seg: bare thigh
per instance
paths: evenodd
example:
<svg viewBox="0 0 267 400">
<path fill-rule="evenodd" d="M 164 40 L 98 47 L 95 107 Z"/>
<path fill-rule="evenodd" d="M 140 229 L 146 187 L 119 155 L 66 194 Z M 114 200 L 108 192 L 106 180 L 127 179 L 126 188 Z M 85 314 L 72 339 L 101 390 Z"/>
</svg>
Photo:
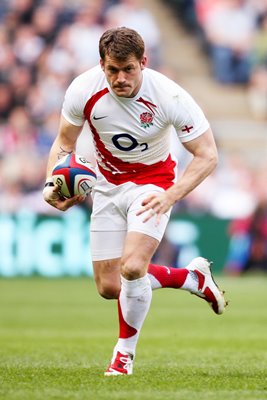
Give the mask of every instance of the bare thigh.
<svg viewBox="0 0 267 400">
<path fill-rule="evenodd" d="M 144 276 L 147 272 L 148 266 L 159 244 L 158 240 L 148 235 L 138 232 L 132 231 L 127 234 L 124 247 L 123 254 L 121 260 L 121 266 L 120 271 L 122 276 L 129 280 L 137 279 Z"/>
</svg>

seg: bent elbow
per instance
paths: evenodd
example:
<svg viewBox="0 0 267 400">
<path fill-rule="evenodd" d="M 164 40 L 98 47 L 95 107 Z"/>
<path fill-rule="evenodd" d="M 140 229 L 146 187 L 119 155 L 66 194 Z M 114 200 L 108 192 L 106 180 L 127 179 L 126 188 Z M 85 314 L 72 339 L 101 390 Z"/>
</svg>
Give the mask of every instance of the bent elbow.
<svg viewBox="0 0 267 400">
<path fill-rule="evenodd" d="M 214 168 L 218 167 L 217 166 L 219 161 L 218 152 L 217 152 L 213 154 L 212 159 L 212 163 Z"/>
<path fill-rule="evenodd" d="M 219 160 L 217 151 L 210 153 L 209 156 L 208 161 L 210 169 L 210 173 L 211 172 L 217 167 L 218 163 Z"/>
</svg>

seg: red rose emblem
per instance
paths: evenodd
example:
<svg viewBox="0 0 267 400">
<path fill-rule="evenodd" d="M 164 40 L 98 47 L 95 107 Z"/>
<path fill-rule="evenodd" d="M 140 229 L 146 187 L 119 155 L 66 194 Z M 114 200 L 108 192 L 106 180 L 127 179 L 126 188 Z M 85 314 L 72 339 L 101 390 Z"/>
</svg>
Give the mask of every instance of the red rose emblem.
<svg viewBox="0 0 267 400">
<path fill-rule="evenodd" d="M 153 115 L 151 113 L 147 112 L 143 113 L 140 116 L 141 123 L 142 122 L 147 124 L 151 124 L 153 121 Z"/>
<path fill-rule="evenodd" d="M 153 126 L 153 117 L 152 113 L 148 112 L 147 112 L 140 114 L 140 119 L 141 125 L 142 127 L 147 128 L 151 126 L 152 124 Z"/>
</svg>

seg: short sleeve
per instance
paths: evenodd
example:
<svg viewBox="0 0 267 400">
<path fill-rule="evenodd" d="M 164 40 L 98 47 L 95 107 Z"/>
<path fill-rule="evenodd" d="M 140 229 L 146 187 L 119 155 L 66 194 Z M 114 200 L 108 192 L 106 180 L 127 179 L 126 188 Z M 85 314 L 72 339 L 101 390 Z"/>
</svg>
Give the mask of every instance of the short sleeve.
<svg viewBox="0 0 267 400">
<path fill-rule="evenodd" d="M 207 131 L 210 125 L 203 112 L 199 106 L 191 96 L 183 89 L 179 87 L 179 91 L 176 96 L 174 96 L 172 101 L 170 114 L 171 118 L 171 123 L 174 127 L 179 138 L 182 143 L 190 141 L 198 137 Z"/>
<path fill-rule="evenodd" d="M 65 96 L 62 108 L 62 114 L 67 121 L 76 126 L 83 126 L 85 119 L 83 109 L 84 111 L 83 97 L 79 85 L 79 81 L 77 77 L 70 85 L 67 90 Z"/>
</svg>

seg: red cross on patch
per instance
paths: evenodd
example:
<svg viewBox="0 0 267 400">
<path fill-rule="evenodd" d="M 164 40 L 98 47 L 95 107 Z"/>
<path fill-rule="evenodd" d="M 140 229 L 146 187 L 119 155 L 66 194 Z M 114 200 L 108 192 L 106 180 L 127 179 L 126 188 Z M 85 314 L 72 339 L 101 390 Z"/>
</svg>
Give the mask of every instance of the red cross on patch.
<svg viewBox="0 0 267 400">
<path fill-rule="evenodd" d="M 182 130 L 182 132 L 188 132 L 188 134 L 191 130 L 192 128 L 193 130 L 193 126 L 188 126 L 186 124 Z"/>
</svg>

